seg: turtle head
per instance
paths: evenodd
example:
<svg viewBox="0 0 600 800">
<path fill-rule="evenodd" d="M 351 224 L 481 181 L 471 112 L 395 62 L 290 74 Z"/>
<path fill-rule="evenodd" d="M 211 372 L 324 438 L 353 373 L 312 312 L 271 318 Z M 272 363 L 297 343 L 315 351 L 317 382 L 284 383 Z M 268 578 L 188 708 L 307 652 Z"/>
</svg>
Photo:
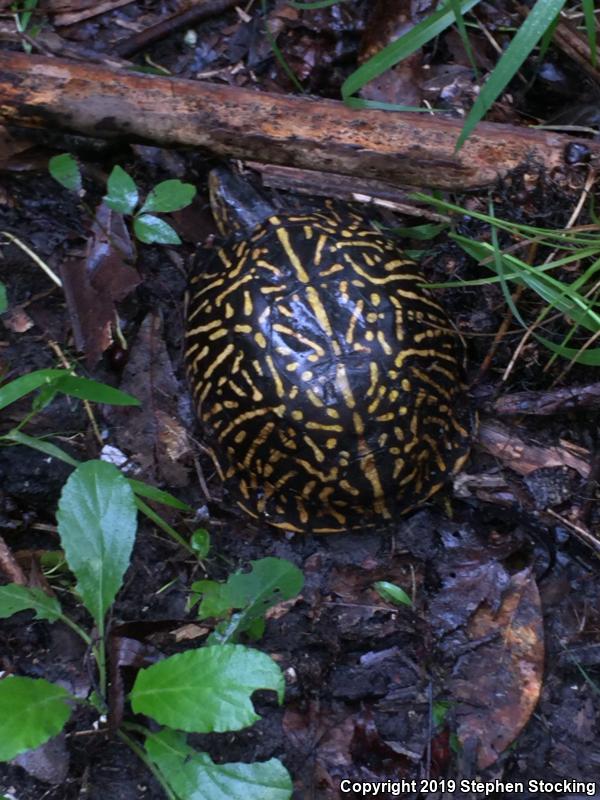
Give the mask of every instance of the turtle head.
<svg viewBox="0 0 600 800">
<path fill-rule="evenodd" d="M 219 167 L 212 170 L 209 175 L 209 193 L 212 212 L 219 231 L 223 236 L 236 235 L 241 237 L 246 236 L 257 226 L 275 213 L 275 208 L 251 185 L 240 176 L 227 169 Z"/>
</svg>

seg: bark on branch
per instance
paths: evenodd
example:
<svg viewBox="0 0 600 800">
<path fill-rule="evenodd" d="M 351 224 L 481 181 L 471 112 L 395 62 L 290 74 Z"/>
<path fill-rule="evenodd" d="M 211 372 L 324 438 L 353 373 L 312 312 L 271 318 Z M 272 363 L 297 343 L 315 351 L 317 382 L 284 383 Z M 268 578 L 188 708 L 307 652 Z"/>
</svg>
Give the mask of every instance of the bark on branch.
<svg viewBox="0 0 600 800">
<path fill-rule="evenodd" d="M 7 126 L 61 129 L 86 135 L 148 142 L 165 146 L 196 146 L 226 156 L 386 181 L 393 185 L 462 190 L 486 187 L 516 168 L 539 164 L 559 178 L 566 173 L 565 150 L 571 143 L 580 141 L 600 164 L 600 144 L 555 133 L 488 123 L 480 125 L 458 154 L 453 151 L 461 123 L 428 115 L 351 109 L 339 102 L 273 94 L 227 86 L 126 72 L 100 66 L 4 51 L 0 53 L 0 118 Z"/>
</svg>

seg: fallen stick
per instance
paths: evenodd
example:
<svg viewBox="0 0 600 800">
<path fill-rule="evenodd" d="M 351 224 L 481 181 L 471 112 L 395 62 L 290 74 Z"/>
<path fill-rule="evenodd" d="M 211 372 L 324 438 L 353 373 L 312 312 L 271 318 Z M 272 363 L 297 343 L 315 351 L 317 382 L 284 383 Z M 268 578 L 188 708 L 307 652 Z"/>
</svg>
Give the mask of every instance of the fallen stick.
<svg viewBox="0 0 600 800">
<path fill-rule="evenodd" d="M 3 50 L 0 54 L 0 122 L 18 128 L 51 128 L 99 137 L 149 142 L 157 145 L 201 147 L 219 155 L 381 180 L 394 185 L 466 190 L 489 186 L 516 169 L 551 171 L 556 182 L 566 179 L 569 170 L 564 157 L 573 143 L 580 143 L 600 164 L 600 143 L 561 134 L 489 123 L 480 124 L 459 153 L 453 152 L 462 123 L 432 115 L 353 110 L 340 102 L 303 97 L 271 94 L 252 90 L 188 80 L 154 76 Z"/>
</svg>

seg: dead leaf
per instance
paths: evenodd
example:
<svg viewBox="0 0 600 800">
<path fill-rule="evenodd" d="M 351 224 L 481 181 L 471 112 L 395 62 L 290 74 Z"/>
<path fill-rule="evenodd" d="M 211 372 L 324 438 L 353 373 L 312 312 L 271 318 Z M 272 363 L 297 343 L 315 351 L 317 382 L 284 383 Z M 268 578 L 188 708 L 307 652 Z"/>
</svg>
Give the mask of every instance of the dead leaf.
<svg viewBox="0 0 600 800">
<path fill-rule="evenodd" d="M 137 271 L 127 264 L 127 260 L 133 260 L 133 250 L 127 228 L 122 217 L 102 204 L 97 209 L 96 218 L 86 245 L 85 253 L 65 259 L 61 265 L 61 275 L 70 318 L 77 348 L 85 353 L 88 367 L 93 367 L 112 342 L 112 328 L 116 315 L 115 301 L 123 300 L 141 281 Z"/>
<path fill-rule="evenodd" d="M 450 686 L 452 698 L 458 702 L 456 713 L 458 738 L 464 748 L 476 750 L 478 769 L 485 769 L 494 763 L 502 752 L 515 740 L 533 713 L 541 692 L 544 657 L 543 625 L 539 592 L 530 570 L 526 569 L 512 576 L 503 597 L 501 607 L 496 611 L 486 604 L 479 607 L 468 626 L 468 636 L 474 648 L 462 657 Z"/>
<path fill-rule="evenodd" d="M 178 403 L 181 392 L 181 387 L 175 376 L 163 337 L 161 317 L 156 314 L 149 314 L 143 321 L 131 350 L 130 357 L 124 371 L 121 389 L 137 397 L 141 404 L 140 408 L 127 407 L 111 408 L 108 414 L 119 421 L 116 431 L 117 446 L 141 466 L 148 478 L 175 487 L 185 486 L 188 482 L 190 448 L 186 429 L 179 417 Z"/>
</svg>

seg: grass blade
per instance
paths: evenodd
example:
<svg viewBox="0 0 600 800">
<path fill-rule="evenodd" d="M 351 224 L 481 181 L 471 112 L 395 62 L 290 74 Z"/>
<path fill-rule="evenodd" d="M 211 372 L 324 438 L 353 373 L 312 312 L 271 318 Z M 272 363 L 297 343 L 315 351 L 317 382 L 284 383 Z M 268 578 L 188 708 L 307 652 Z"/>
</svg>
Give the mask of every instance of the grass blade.
<svg viewBox="0 0 600 800">
<path fill-rule="evenodd" d="M 509 83 L 543 35 L 546 30 L 565 4 L 565 0 L 538 0 L 515 35 L 506 51 L 484 85 L 467 118 L 456 144 L 456 150 L 459 150 L 475 127 L 484 116 L 493 103 Z"/>
</svg>

